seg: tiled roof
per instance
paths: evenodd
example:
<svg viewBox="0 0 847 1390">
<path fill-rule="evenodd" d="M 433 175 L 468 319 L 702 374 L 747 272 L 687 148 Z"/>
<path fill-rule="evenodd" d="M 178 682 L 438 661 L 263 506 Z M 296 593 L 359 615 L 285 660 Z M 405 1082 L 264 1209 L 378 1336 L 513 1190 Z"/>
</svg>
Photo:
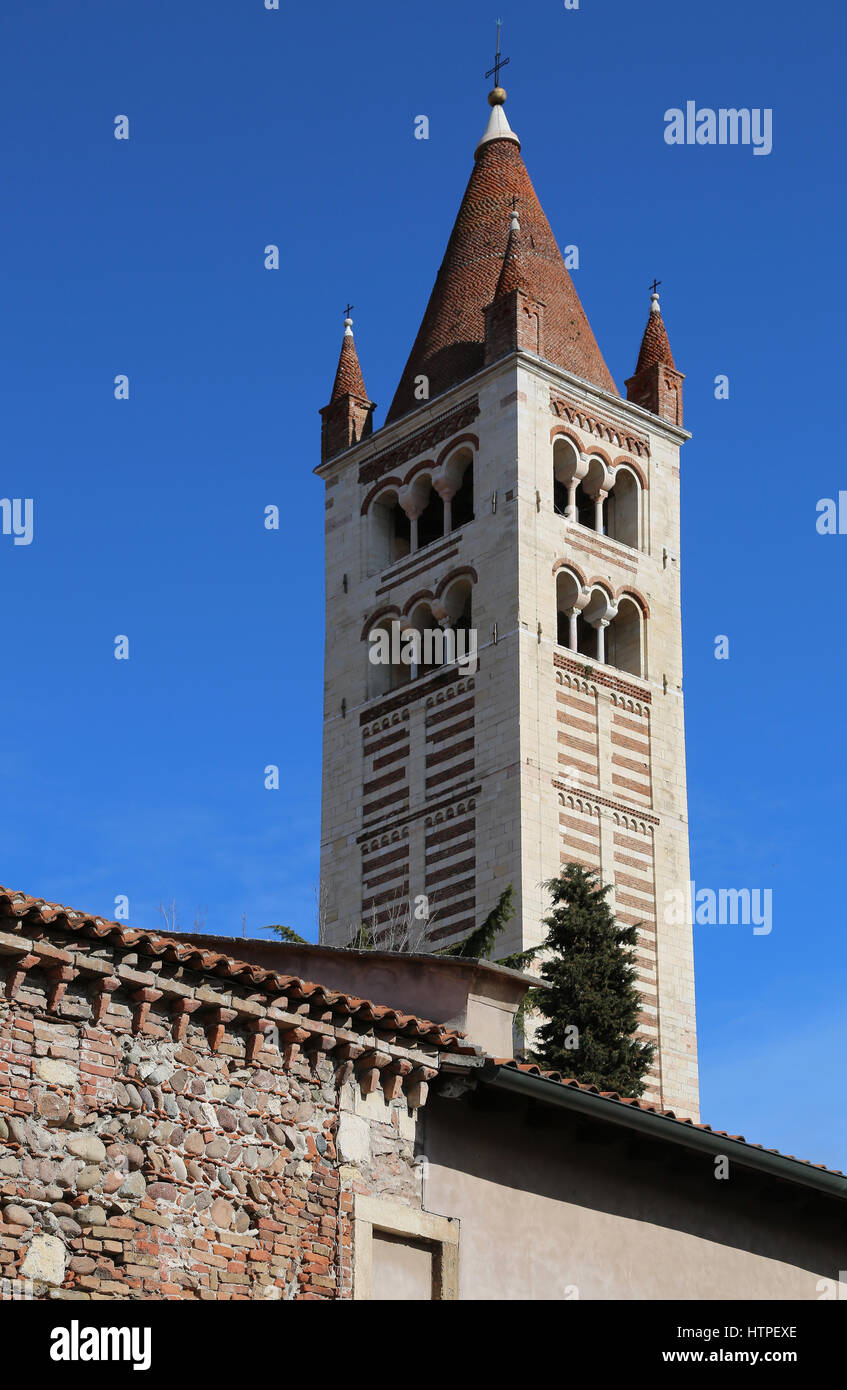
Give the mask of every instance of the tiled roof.
<svg viewBox="0 0 847 1390">
<path fill-rule="evenodd" d="M 147 932 L 0 887 L 0 931 L 4 930 L 10 919 L 18 928 L 36 924 L 53 925 L 86 938 L 132 949 L 143 955 L 180 963 L 188 968 L 258 987 L 267 994 L 280 994 L 347 1013 L 356 1019 L 435 1046 L 446 1052 L 474 1055 L 479 1052 L 461 1032 L 371 1001 L 326 988 L 317 983 L 267 970 L 229 955 L 204 949 L 197 945 L 180 942 L 176 936 Z"/>
<path fill-rule="evenodd" d="M 607 1100 L 661 1116 L 676 1124 L 680 1124 L 744 1144 L 751 1148 L 783 1158 L 787 1158 L 810 1167 L 839 1176 L 845 1176 L 840 1170 L 832 1170 L 821 1164 L 812 1164 L 809 1160 L 799 1159 L 792 1155 L 783 1154 L 778 1150 L 748 1141 L 743 1135 L 733 1135 L 725 1131 L 715 1130 L 709 1125 L 695 1122 L 688 1118 L 678 1117 L 673 1111 L 664 1109 L 640 1098 L 627 1098 L 614 1091 L 601 1091 L 595 1086 L 579 1082 L 556 1071 L 544 1071 L 536 1064 L 521 1063 L 513 1058 L 494 1059 L 496 1065 L 554 1082 L 570 1088 L 600 1096 Z"/>
<path fill-rule="evenodd" d="M 603 358 L 521 156 L 519 145 L 513 137 L 493 139 L 481 145 L 418 333 L 386 420 L 390 422 L 416 407 L 415 378 L 424 374 L 429 380 L 429 393 L 432 398 L 477 372 L 484 366 L 484 310 L 494 299 L 506 253 L 512 211 L 516 209 L 520 220 L 520 286 L 544 305 L 544 358 L 615 394 L 619 394 Z"/>
</svg>

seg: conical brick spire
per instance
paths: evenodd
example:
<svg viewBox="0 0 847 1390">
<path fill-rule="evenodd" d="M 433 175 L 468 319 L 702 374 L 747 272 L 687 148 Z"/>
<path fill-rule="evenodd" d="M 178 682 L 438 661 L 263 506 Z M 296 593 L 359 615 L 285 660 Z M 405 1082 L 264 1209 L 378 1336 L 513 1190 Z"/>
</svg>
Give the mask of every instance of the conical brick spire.
<svg viewBox="0 0 847 1390">
<path fill-rule="evenodd" d="M 489 99 L 493 108 L 488 127 L 476 151 L 475 163 L 422 323 L 387 417 L 390 422 L 474 374 L 484 365 L 484 312 L 496 297 L 501 276 L 513 276 L 518 267 L 505 265 L 512 211 L 517 208 L 521 227 L 519 265 L 521 286 L 545 305 L 543 357 L 616 395 L 618 395 L 521 156 L 521 147 L 502 110 L 506 92 L 497 87 Z M 415 389 L 421 377 L 426 378 L 427 397 Z"/>
<path fill-rule="evenodd" d="M 507 246 L 492 302 L 484 310 L 484 360 L 486 365 L 518 349 L 544 357 L 544 330 L 545 303 L 534 295 L 530 287 L 532 265 L 522 233 L 517 208 L 512 208 Z"/>
<path fill-rule="evenodd" d="M 494 296 L 495 300 L 516 290 L 527 288 L 527 275 L 523 255 L 523 246 L 519 218 L 516 210 L 511 216 L 509 236 L 503 263 Z"/>
<path fill-rule="evenodd" d="M 661 311 L 656 286 L 658 282 L 654 282 L 650 311 L 639 354 L 635 373 L 626 383 L 627 399 L 676 425 L 683 426 L 682 392 L 683 375 L 676 369 Z"/>
<path fill-rule="evenodd" d="M 659 364 L 675 367 L 666 329 L 662 318 L 658 293 L 654 291 L 652 295 L 651 307 L 640 350 L 635 373 L 636 377 L 643 369 Z"/>
<path fill-rule="evenodd" d="M 352 319 L 347 315 L 339 360 L 329 404 L 320 411 L 322 419 L 322 463 L 333 457 L 372 433 L 375 403 L 371 402 L 367 394 L 352 332 Z"/>
<path fill-rule="evenodd" d="M 354 339 L 352 328 L 352 320 L 348 316 L 345 320 L 345 327 L 337 370 L 331 395 L 331 402 L 344 395 L 350 394 L 364 400 L 368 400 Z"/>
</svg>

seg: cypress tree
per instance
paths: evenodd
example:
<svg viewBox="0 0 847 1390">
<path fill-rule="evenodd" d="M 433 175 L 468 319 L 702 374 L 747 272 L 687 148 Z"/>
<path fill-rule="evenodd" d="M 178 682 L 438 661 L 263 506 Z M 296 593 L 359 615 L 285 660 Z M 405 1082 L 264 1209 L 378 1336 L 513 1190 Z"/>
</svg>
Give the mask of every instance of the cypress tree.
<svg viewBox="0 0 847 1390">
<path fill-rule="evenodd" d="M 540 985 L 532 991 L 532 1004 L 547 1020 L 538 1028 L 535 1058 L 546 1068 L 559 1071 L 569 1078 L 629 1097 L 641 1096 L 655 1052 L 654 1044 L 637 1041 L 634 1036 L 641 1004 L 636 985 L 634 946 L 637 940 L 637 927 L 618 924 L 606 900 L 610 885 L 602 886 L 596 875 L 576 863 L 569 863 L 560 876 L 544 885 L 552 893 L 552 913 L 543 921 L 549 932 L 540 949 L 543 959 Z"/>
<path fill-rule="evenodd" d="M 443 956 L 489 959 L 497 938 L 502 932 L 515 911 L 513 900 L 513 889 L 511 883 L 503 892 L 483 923 L 458 942 L 434 953 Z M 506 960 L 495 963 L 507 964 Z"/>
<path fill-rule="evenodd" d="M 287 926 L 275 924 L 263 927 L 259 930 L 267 930 L 276 933 L 279 939 L 288 944 L 299 944 L 308 945 L 313 944 L 303 937 Z"/>
</svg>

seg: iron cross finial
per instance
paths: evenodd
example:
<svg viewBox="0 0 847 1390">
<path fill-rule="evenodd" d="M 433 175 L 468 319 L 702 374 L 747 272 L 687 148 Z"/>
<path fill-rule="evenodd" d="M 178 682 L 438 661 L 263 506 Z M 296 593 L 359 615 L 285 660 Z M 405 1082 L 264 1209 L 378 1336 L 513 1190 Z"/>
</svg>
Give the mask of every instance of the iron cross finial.
<svg viewBox="0 0 847 1390">
<path fill-rule="evenodd" d="M 485 74 L 486 78 L 494 76 L 495 82 L 495 86 L 499 87 L 500 83 L 500 71 L 502 67 L 509 64 L 510 59 L 501 57 L 500 35 L 501 33 L 502 20 L 497 19 L 497 42 L 494 66 Z"/>
<path fill-rule="evenodd" d="M 346 307 L 345 313 L 345 317 L 349 318 L 351 314 L 354 307 L 356 307 L 349 303 Z"/>
<path fill-rule="evenodd" d="M 657 293 L 658 289 L 662 282 L 654 278 L 654 280 L 650 288 L 652 293 L 655 294 Z"/>
</svg>

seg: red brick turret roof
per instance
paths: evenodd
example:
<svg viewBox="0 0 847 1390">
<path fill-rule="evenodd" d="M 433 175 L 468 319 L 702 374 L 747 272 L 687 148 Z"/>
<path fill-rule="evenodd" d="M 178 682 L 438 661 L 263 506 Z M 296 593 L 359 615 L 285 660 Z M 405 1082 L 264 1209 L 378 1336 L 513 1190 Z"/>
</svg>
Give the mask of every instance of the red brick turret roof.
<svg viewBox="0 0 847 1390">
<path fill-rule="evenodd" d="M 423 320 L 387 417 L 391 421 L 419 404 L 414 392 L 415 376 L 429 377 L 429 395 L 436 396 L 481 369 L 484 356 L 484 309 L 493 300 L 504 265 L 509 235 L 509 214 L 516 205 L 522 229 L 517 243 L 519 264 L 509 267 L 509 280 L 518 275 L 522 287 L 544 303 L 544 356 L 550 361 L 618 395 L 618 391 L 603 358 L 521 156 L 520 146 L 513 137 L 485 141 L 480 148 Z"/>
<path fill-rule="evenodd" d="M 364 400 L 369 400 L 365 387 L 351 326 L 350 321 L 347 320 L 336 374 L 331 396 L 330 403 L 343 396 L 349 394 Z"/>
<path fill-rule="evenodd" d="M 512 219 L 506 250 L 494 296 L 497 299 L 518 289 L 525 289 L 525 260 L 520 227 L 517 219 Z"/>
<path fill-rule="evenodd" d="M 651 308 L 643 338 L 635 372 L 635 377 L 643 370 L 658 364 L 675 368 L 667 333 L 660 310 L 658 295 L 654 293 Z"/>
<path fill-rule="evenodd" d="M 511 134 L 485 139 L 478 148 L 476 161 L 422 323 L 387 417 L 389 422 L 416 407 L 415 378 L 423 374 L 429 378 L 429 397 L 434 397 L 481 369 L 484 363 L 484 309 L 493 301 L 504 264 L 510 228 L 510 214 L 514 205 L 520 218 L 519 265 L 509 269 L 509 277 L 518 272 L 522 288 L 544 304 L 544 358 L 618 395 L 523 161 L 517 139 Z"/>
</svg>

